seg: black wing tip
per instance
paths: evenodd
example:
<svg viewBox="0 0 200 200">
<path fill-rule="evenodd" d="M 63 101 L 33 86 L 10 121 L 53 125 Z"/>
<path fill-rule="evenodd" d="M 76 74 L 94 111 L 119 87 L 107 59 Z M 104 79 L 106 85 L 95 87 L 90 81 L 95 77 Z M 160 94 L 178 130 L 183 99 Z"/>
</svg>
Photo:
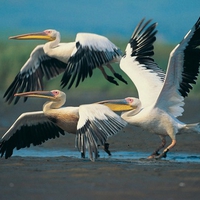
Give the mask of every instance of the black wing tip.
<svg viewBox="0 0 200 200">
<path fill-rule="evenodd" d="M 184 50 L 184 59 L 182 77 L 182 81 L 180 82 L 180 86 L 179 91 L 182 97 L 187 97 L 189 93 L 192 89 L 192 84 L 196 84 L 197 76 L 198 78 L 200 63 L 200 59 L 199 54 L 200 56 L 200 49 L 198 48 L 197 48 L 200 44 L 200 17 L 199 17 L 192 29 L 188 33 L 192 35 L 191 36 L 187 42 L 187 45 Z M 180 43 L 180 44 L 187 38 L 187 34 Z"/>
<path fill-rule="evenodd" d="M 5 141 L 5 140 L 1 142 L 0 145 L 0 154 L 2 158 L 4 155 L 5 159 L 11 158 L 10 157 L 12 156 L 14 147 L 11 145 L 9 148 L 8 143 L 8 141 Z"/>
<path fill-rule="evenodd" d="M 9 105 L 13 104 L 14 105 L 15 105 L 19 102 L 20 98 L 19 96 L 15 97 L 13 93 L 12 95 L 7 96 L 9 95 L 4 95 L 3 98 L 5 99 L 5 103 L 7 103 Z M 23 102 L 25 103 L 27 101 L 28 97 L 24 97 Z"/>
<path fill-rule="evenodd" d="M 139 36 L 143 33 L 147 32 L 151 33 L 155 33 L 153 34 L 154 36 L 157 32 L 157 30 L 155 30 L 155 29 L 158 24 L 159 23 L 155 22 L 151 24 L 149 23 L 152 22 L 152 19 L 150 19 L 145 22 L 145 18 L 143 18 L 138 24 L 133 32 L 133 33 L 130 40 L 131 42 L 131 38 L 133 40 L 134 38 Z"/>
<path fill-rule="evenodd" d="M 145 21 L 145 18 L 143 18 L 136 27 L 129 41 L 129 43 L 131 50 L 131 57 L 136 56 L 137 56 L 137 59 L 143 59 L 148 60 L 150 61 L 152 56 L 154 55 L 154 47 L 153 45 L 156 40 L 156 36 L 157 32 L 156 28 L 157 24 L 156 22 L 150 24 L 151 20 L 152 19 Z"/>
<path fill-rule="evenodd" d="M 53 123 L 49 121 L 42 125 L 39 124 L 34 127 L 33 125 L 32 130 L 27 130 L 27 126 L 21 127 L 21 129 L 19 129 L 7 140 L 2 140 L 0 143 L 0 155 L 1 157 L 5 156 L 5 159 L 7 159 L 13 155 L 13 151 L 14 149 L 18 150 L 24 148 L 29 148 L 31 144 L 32 145 L 36 146 L 41 144 L 45 142 L 49 139 L 55 139 L 56 137 L 59 138 L 60 136 L 60 134 L 65 135 L 65 131 L 57 126 Z M 40 130 L 36 130 L 36 126 L 40 128 Z M 28 135 L 24 134 L 26 135 L 23 134 L 27 132 L 29 133 Z M 21 133 L 24 136 L 20 136 Z M 38 134 L 39 132 L 43 134 Z M 46 134 L 45 132 L 46 130 Z"/>
<path fill-rule="evenodd" d="M 108 137 L 115 135 L 124 128 L 127 124 L 126 120 L 121 119 L 121 121 L 107 115 L 105 115 L 107 119 L 107 121 L 95 119 L 95 123 L 89 120 L 87 120 L 84 126 L 77 130 L 76 145 L 79 151 L 86 148 L 86 144 L 88 151 L 90 160 L 94 162 L 95 160 L 99 158 L 98 148 L 99 144 L 103 146 L 106 142 Z M 85 140 L 81 142 L 81 138 L 83 138 L 83 136 Z M 92 128 L 92 131 L 88 130 Z M 109 121 L 109 126 L 108 124 Z"/>
<path fill-rule="evenodd" d="M 50 61 L 47 59 L 43 62 L 38 64 L 40 65 L 34 70 L 34 68 L 28 69 L 24 69 L 23 72 L 20 70 L 4 94 L 3 98 L 5 98 L 9 105 L 10 104 L 14 101 L 14 104 L 17 104 L 20 98 L 21 97 L 14 97 L 15 93 L 32 91 L 37 90 L 43 90 L 44 87 L 43 82 L 43 77 L 46 77 L 47 80 L 49 80 L 64 72 L 64 71 L 66 67 L 66 63 L 64 63 L 54 58 L 51 58 Z M 24 102 L 26 102 L 28 98 L 24 98 Z"/>
<path fill-rule="evenodd" d="M 199 17 L 195 24 L 195 27 L 198 28 L 200 24 L 200 17 Z"/>
</svg>

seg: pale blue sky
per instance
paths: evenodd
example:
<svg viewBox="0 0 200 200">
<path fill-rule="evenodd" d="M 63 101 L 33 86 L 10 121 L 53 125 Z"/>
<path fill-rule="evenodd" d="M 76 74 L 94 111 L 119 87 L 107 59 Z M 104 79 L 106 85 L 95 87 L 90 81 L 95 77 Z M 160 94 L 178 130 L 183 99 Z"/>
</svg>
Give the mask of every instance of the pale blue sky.
<svg viewBox="0 0 200 200">
<path fill-rule="evenodd" d="M 38 1 L 34 0 L 8 0 L 6 1 L 1 1 L 0 12 L 0 21 L 1 33 L 9 30 L 12 34 L 16 34 L 20 32 L 39 31 L 50 28 L 58 29 L 62 35 L 71 34 L 69 35 L 74 35 L 78 32 L 92 32 L 107 35 L 116 35 L 125 38 L 129 38 L 133 30 L 139 21 L 144 17 L 151 18 L 156 22 L 158 22 L 158 37 L 167 42 L 179 42 L 196 21 L 200 15 L 200 0 L 167 0 L 163 1 L 159 0 L 150 0 L 152 1 L 140 0 L 136 1 L 132 0 L 103 0 L 99 1 L 93 0 L 76 0 L 70 1 L 56 0 L 42 0 Z"/>
</svg>

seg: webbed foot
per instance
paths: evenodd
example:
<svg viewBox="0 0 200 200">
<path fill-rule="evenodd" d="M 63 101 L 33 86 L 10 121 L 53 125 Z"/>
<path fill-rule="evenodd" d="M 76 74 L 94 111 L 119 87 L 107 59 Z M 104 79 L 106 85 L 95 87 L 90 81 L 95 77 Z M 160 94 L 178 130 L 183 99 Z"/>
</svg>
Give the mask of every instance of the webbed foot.
<svg viewBox="0 0 200 200">
<path fill-rule="evenodd" d="M 110 76 L 107 76 L 107 80 L 112 83 L 116 85 L 120 85 L 115 81 L 114 77 Z"/>
<path fill-rule="evenodd" d="M 156 150 L 155 152 L 151 154 L 151 155 L 146 158 L 148 159 L 154 159 L 158 156 L 160 155 Z"/>
<path fill-rule="evenodd" d="M 128 84 L 126 80 L 119 74 L 118 73 L 114 73 L 114 76 L 118 79 L 126 84 Z"/>
<path fill-rule="evenodd" d="M 110 157 L 111 155 L 111 153 L 109 149 L 109 143 L 105 143 L 104 146 L 104 150 Z"/>
<path fill-rule="evenodd" d="M 81 152 L 81 158 L 85 158 L 85 153 Z"/>
<path fill-rule="evenodd" d="M 166 158 L 167 156 L 167 152 L 170 150 L 165 150 L 167 151 L 163 151 L 160 155 L 156 156 L 155 157 L 156 160 L 163 158 Z"/>
</svg>

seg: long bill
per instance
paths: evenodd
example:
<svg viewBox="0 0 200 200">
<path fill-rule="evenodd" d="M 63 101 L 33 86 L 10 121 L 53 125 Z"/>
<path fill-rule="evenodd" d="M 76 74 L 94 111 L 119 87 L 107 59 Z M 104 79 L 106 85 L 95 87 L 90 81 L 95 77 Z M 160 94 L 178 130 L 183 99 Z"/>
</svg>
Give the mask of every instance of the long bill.
<svg viewBox="0 0 200 200">
<path fill-rule="evenodd" d="M 50 91 L 32 91 L 30 92 L 17 93 L 13 96 L 17 96 L 30 97 L 44 98 L 48 99 L 55 100 L 55 98 L 54 94 Z"/>
<path fill-rule="evenodd" d="M 35 39 L 38 40 L 46 40 L 51 41 L 55 40 L 55 37 L 51 37 L 51 36 L 44 32 L 34 32 L 36 33 L 31 33 L 18 35 L 9 37 L 9 39 L 25 40 Z"/>
<path fill-rule="evenodd" d="M 96 103 L 101 104 L 103 104 L 110 108 L 113 111 L 126 111 L 133 110 L 137 108 L 137 106 L 133 106 L 129 104 L 128 103 L 125 99 L 117 99 L 113 100 L 107 100 L 99 102 Z"/>
</svg>

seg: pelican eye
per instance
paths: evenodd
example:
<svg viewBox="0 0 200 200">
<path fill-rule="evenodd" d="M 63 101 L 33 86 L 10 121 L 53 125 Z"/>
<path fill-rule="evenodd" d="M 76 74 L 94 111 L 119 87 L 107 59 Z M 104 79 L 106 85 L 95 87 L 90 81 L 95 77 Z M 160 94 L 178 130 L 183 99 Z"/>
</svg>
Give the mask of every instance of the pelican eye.
<svg viewBox="0 0 200 200">
<path fill-rule="evenodd" d="M 51 34 L 53 32 L 50 30 L 45 30 L 44 32 L 47 34 Z"/>
<path fill-rule="evenodd" d="M 126 101 L 130 104 L 134 102 L 135 101 L 131 98 L 126 98 Z"/>
<path fill-rule="evenodd" d="M 54 90 L 53 92 L 52 90 L 53 95 L 57 96 L 58 94 L 59 96 L 59 91 Z"/>
</svg>

